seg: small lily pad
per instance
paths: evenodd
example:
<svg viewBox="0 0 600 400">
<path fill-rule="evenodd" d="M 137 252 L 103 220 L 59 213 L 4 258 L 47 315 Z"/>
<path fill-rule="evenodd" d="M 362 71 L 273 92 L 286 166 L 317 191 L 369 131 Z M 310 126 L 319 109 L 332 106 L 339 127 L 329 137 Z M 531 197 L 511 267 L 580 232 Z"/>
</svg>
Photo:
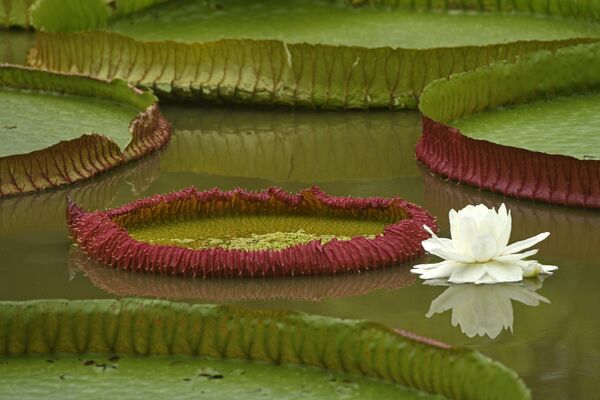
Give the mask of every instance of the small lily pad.
<svg viewBox="0 0 600 400">
<path fill-rule="evenodd" d="M 400 199 L 332 197 L 314 188 L 293 195 L 273 187 L 261 192 L 248 192 L 240 189 L 227 192 L 216 190 L 199 192 L 193 188 L 165 195 L 159 195 L 137 201 L 119 208 L 102 212 L 87 212 L 72 202 L 69 206 L 68 222 L 72 235 L 79 247 L 91 257 L 114 267 L 136 271 L 160 272 L 181 275 L 219 276 L 312 275 L 354 271 L 389 266 L 415 258 L 423 253 L 421 243 L 428 235 L 422 227 L 425 224 L 435 229 L 435 221 L 424 209 Z"/>
<path fill-rule="evenodd" d="M 87 12 L 80 7 L 73 11 L 68 8 L 58 11 L 51 5 L 57 0 L 40 0 L 32 17 L 35 25 L 41 31 L 30 59 L 32 65 L 60 71 L 77 72 L 105 78 L 119 77 L 134 83 L 150 86 L 161 96 L 199 99 L 216 102 L 295 105 L 328 108 L 414 108 L 423 87 L 432 80 L 502 60 L 513 60 L 520 55 L 541 49 L 554 50 L 566 46 L 600 40 L 600 30 L 595 11 L 575 2 L 564 7 L 552 6 L 537 0 L 517 2 L 483 2 L 472 0 L 459 3 L 415 1 L 366 1 L 300 0 L 267 2 L 256 0 L 194 1 L 169 1 L 132 13 L 117 1 L 112 10 L 100 0 L 91 1 Z"/>
<path fill-rule="evenodd" d="M 159 148 L 170 138 L 170 127 L 158 110 L 155 97 L 150 93 L 137 90 L 118 80 L 109 82 L 78 76 L 71 76 L 9 65 L 0 65 L 0 100 L 4 106 L 0 109 L 0 135 L 3 144 L 0 148 L 0 196 L 42 190 L 83 180 L 121 164 L 140 157 Z"/>
<path fill-rule="evenodd" d="M 420 109 L 424 117 L 424 133 L 417 147 L 417 157 L 435 172 L 466 183 L 516 197 L 574 206 L 600 208 L 600 131 L 598 114 L 600 110 L 600 45 L 578 45 L 555 53 L 541 52 L 523 57 L 516 63 L 501 63 L 434 82 L 426 88 L 421 99 Z"/>
<path fill-rule="evenodd" d="M 105 395 L 122 398 L 137 398 L 148 395 L 188 398 L 192 395 L 209 397 L 268 398 L 430 399 L 457 398 L 472 400 L 530 400 L 529 391 L 514 372 L 471 349 L 454 347 L 402 331 L 394 331 L 379 324 L 278 311 L 250 310 L 228 307 L 130 299 L 122 300 L 0 302 L 0 341 L 5 344 L 0 349 L 0 388 L 3 394 L 18 398 L 36 396 L 42 392 L 46 398 L 78 398 Z"/>
</svg>

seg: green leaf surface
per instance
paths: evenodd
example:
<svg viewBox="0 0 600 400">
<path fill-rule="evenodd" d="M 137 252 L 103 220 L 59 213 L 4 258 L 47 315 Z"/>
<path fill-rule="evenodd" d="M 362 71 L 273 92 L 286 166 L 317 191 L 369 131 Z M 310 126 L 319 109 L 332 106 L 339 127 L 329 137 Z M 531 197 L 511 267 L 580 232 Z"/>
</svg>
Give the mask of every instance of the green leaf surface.
<svg viewBox="0 0 600 400">
<path fill-rule="evenodd" d="M 40 356 L 2 359 L 0 389 L 3 394 L 21 398 L 42 396 L 46 399 L 61 399 L 104 398 L 135 399 L 150 397 L 177 399 L 199 398 L 210 399 L 236 398 L 241 399 L 330 399 L 334 398 L 355 399 L 388 399 L 409 400 L 442 399 L 437 397 L 361 377 L 331 372 L 325 373 L 319 369 L 293 366 L 276 366 L 264 364 L 177 356 L 167 357 L 117 357 L 82 354 L 75 356 Z"/>
<path fill-rule="evenodd" d="M 516 374 L 473 350 L 456 348 L 396 332 L 377 324 L 278 311 L 254 311 L 228 307 L 130 299 L 121 301 L 109 300 L 73 301 L 55 300 L 0 303 L 0 335 L 3 377 L 8 372 L 26 379 L 27 385 L 11 386 L 12 380 L 2 380 L 0 384 L 13 390 L 52 390 L 54 382 L 84 389 L 96 385 L 107 387 L 106 378 L 113 382 L 135 376 L 148 376 L 158 384 L 174 375 L 182 380 L 182 384 L 201 384 L 183 381 L 183 377 L 194 378 L 192 372 L 212 383 L 228 385 L 226 380 L 236 381 L 235 390 L 264 382 L 260 376 L 282 375 L 286 378 L 301 375 L 300 383 L 310 381 L 314 389 L 329 394 L 341 388 L 337 384 L 329 386 L 326 379 L 316 377 L 319 371 L 287 367 L 293 365 L 319 368 L 328 378 L 333 373 L 348 373 L 358 382 L 357 377 L 374 378 L 380 382 L 374 398 L 383 398 L 395 388 L 391 398 L 404 398 L 405 390 L 387 385 L 397 384 L 424 392 L 441 394 L 449 398 L 486 400 L 491 399 L 530 399 L 529 393 Z M 184 359 L 179 356 L 194 356 L 225 360 L 242 360 L 280 365 L 276 367 L 227 363 L 201 359 Z M 273 390 L 288 393 L 299 387 L 294 377 L 274 384 Z M 239 369 L 248 370 L 248 377 L 235 378 L 233 372 Z M 363 386 L 359 389 L 368 393 L 378 382 L 372 381 Z M 122 367 L 112 368 L 116 355 L 123 358 Z M 149 356 L 166 356 L 170 357 L 166 366 L 161 359 Z M 77 359 L 53 354 L 74 354 L 82 364 L 77 364 Z M 37 354 L 49 355 L 44 359 L 30 357 Z M 154 385 L 145 379 L 140 390 L 146 385 Z M 113 385 L 112 390 L 119 390 L 123 385 Z M 145 356 L 141 361 L 129 356 Z M 129 385 L 137 385 L 139 381 L 129 381 Z"/>
<path fill-rule="evenodd" d="M 420 108 L 423 114 L 435 120 L 459 128 L 465 135 L 505 145 L 552 154 L 566 155 L 580 159 L 600 159 L 600 153 L 600 96 L 597 92 L 600 88 L 600 45 L 581 45 L 560 50 L 554 54 L 542 52 L 523 57 L 516 63 L 500 63 L 471 72 L 456 75 L 447 80 L 436 81 L 426 88 L 421 99 Z"/>
<path fill-rule="evenodd" d="M 83 73 L 106 78 L 119 77 L 135 83 L 153 87 L 159 94 L 166 97 L 202 99 L 206 101 L 293 105 L 329 108 L 414 108 L 422 88 L 432 80 L 506 59 L 513 60 L 519 55 L 542 49 L 554 50 L 572 44 L 600 40 L 600 26 L 593 21 L 592 10 L 585 21 L 573 19 L 582 11 L 566 0 L 559 13 L 551 7 L 544 12 L 536 0 L 528 0 L 531 10 L 517 14 L 489 11 L 512 11 L 503 4 L 480 6 L 476 4 L 402 4 L 397 7 L 353 7 L 345 2 L 322 0 L 304 2 L 299 0 L 269 2 L 230 0 L 222 2 L 202 1 L 172 1 L 123 17 L 110 19 L 104 31 L 84 32 L 68 34 L 52 33 L 41 34 L 30 60 L 33 65 L 59 71 Z M 62 32 L 81 29 L 77 26 L 47 28 L 45 32 Z M 40 25 L 45 22 L 44 15 L 39 15 Z"/>
<path fill-rule="evenodd" d="M 29 10 L 35 0 L 4 0 L 0 2 L 0 28 L 18 27 L 27 28 L 31 25 Z"/>
<path fill-rule="evenodd" d="M 104 81 L 81 76 L 66 75 L 0 63 L 0 98 L 2 105 L 0 112 L 0 196 L 41 190 L 71 183 L 88 178 L 123 163 L 140 157 L 162 146 L 170 136 L 170 128 L 158 110 L 155 97 L 149 92 L 137 90 L 122 80 Z"/>
<path fill-rule="evenodd" d="M 580 159 L 600 159 L 600 93 L 561 96 L 529 103 L 499 108 L 485 112 L 472 115 L 453 122 L 453 126 L 461 130 L 463 134 L 477 139 L 481 139 L 508 146 L 518 145 L 520 148 L 552 154 L 559 154 L 566 155 Z"/>
<path fill-rule="evenodd" d="M 195 1 L 182 0 L 168 3 L 111 23 L 107 29 L 141 40 L 157 41 L 166 40 L 191 43 L 230 39 L 276 40 L 291 44 L 304 43 L 368 47 L 400 47 L 408 49 L 423 49 L 441 47 L 478 46 L 524 40 L 543 40 L 547 41 L 600 36 L 600 27 L 594 24 L 554 18 L 488 13 L 444 13 L 410 12 L 397 8 L 393 9 L 373 7 L 352 8 L 342 2 L 327 0 L 282 0 L 267 2 L 257 0 Z"/>
<path fill-rule="evenodd" d="M 0 88 L 0 133 L 2 140 L 0 147 L 0 157 L 18 154 L 23 154 L 49 147 L 62 141 L 79 138 L 83 133 L 103 133 L 117 143 L 122 150 L 131 140 L 131 134 L 129 130 L 129 124 L 139 111 L 134 107 L 96 98 L 43 92 L 37 92 Z"/>
</svg>

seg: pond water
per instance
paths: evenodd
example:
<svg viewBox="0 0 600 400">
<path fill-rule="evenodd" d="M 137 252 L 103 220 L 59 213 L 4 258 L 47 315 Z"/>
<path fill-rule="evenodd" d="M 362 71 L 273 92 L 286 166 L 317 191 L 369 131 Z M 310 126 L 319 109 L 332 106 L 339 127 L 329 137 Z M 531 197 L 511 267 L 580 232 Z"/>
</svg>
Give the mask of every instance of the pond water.
<svg viewBox="0 0 600 400">
<path fill-rule="evenodd" d="M 0 200 L 0 300 L 112 298 L 137 295 L 206 303 L 225 302 L 251 307 L 290 309 L 336 317 L 368 319 L 447 342 L 476 348 L 517 371 L 532 389 L 536 399 L 593 399 L 600 389 L 600 307 L 598 283 L 600 279 L 600 213 L 513 200 L 446 181 L 429 173 L 414 158 L 414 148 L 420 132 L 417 112 L 350 112 L 344 113 L 254 109 L 229 109 L 166 103 L 162 109 L 175 128 L 173 140 L 163 151 L 84 183 L 65 189 Z M 539 262 L 560 266 L 556 274 L 540 282 L 528 282 L 526 286 L 486 288 L 479 292 L 424 284 L 408 272 L 410 265 L 358 275 L 292 279 L 198 280 L 136 275 L 111 271 L 88 260 L 71 245 L 64 219 L 66 196 L 71 196 L 88 208 L 114 207 L 146 195 L 168 192 L 193 185 L 200 189 L 241 187 L 256 190 L 275 184 L 293 192 L 314 184 L 333 195 L 374 196 L 400 196 L 427 207 L 439 220 L 442 236 L 449 236 L 447 210 L 475 202 L 498 206 L 503 202 L 513 211 L 513 241 L 550 230 L 552 236 L 540 245 Z M 451 310 L 425 317 L 433 300 L 446 293 L 435 302 L 435 312 L 454 305 L 448 295 L 465 299 L 481 308 L 455 309 L 464 331 L 500 330 L 510 318 L 510 298 L 537 299 L 539 306 L 528 306 L 513 300 L 514 323 L 511 331 L 503 330 L 495 337 L 469 337 L 451 324 Z M 17 61 L 32 38 L 14 38 L 9 43 L 21 43 L 19 49 L 8 52 Z M 0 43 L 7 43 L 5 34 L 1 34 Z"/>
</svg>

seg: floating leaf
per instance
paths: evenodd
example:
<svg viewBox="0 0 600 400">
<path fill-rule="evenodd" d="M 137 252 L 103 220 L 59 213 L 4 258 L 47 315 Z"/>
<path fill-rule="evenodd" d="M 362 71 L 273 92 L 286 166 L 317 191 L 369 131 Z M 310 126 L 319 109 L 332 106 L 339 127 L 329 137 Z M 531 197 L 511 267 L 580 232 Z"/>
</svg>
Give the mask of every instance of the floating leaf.
<svg viewBox="0 0 600 400">
<path fill-rule="evenodd" d="M 298 397 L 301 389 L 317 398 L 333 398 L 342 390 L 351 398 L 392 398 L 396 399 L 439 398 L 433 395 L 470 400 L 530 399 L 530 393 L 514 372 L 473 350 L 449 346 L 402 331 L 393 331 L 379 324 L 315 316 L 283 311 L 247 310 L 229 307 L 130 299 L 122 300 L 1 302 L 0 307 L 0 335 L 3 377 L 11 377 L 0 381 L 1 391 L 19 397 L 42 390 L 45 394 L 62 398 L 70 393 L 103 392 L 136 397 L 145 390 L 168 390 L 169 397 L 175 397 L 200 380 L 196 390 L 206 390 L 224 397 L 243 388 L 262 388 L 271 398 Z M 179 386 L 167 378 L 178 378 Z M 276 382 L 287 382 L 283 387 Z"/>
<path fill-rule="evenodd" d="M 0 130 L 3 142 L 0 152 L 0 196 L 42 190 L 76 182 L 90 177 L 121 164 L 140 157 L 159 148 L 170 138 L 170 127 L 160 113 L 153 95 L 130 87 L 124 81 L 116 80 L 109 82 L 78 76 L 70 76 L 8 65 L 0 65 L 0 100 L 4 106 L 0 109 Z"/>
<path fill-rule="evenodd" d="M 135 271 L 161 272 L 182 275 L 225 277 L 229 276 L 310 275 L 352 271 L 388 266 L 414 258 L 424 253 L 420 243 L 429 235 L 421 227 L 426 224 L 435 228 L 434 219 L 422 208 L 401 199 L 332 197 L 314 188 L 292 195 L 278 188 L 270 188 L 261 192 L 249 192 L 239 189 L 227 192 L 216 190 L 200 192 L 192 188 L 166 195 L 159 195 L 137 201 L 116 209 L 102 212 L 86 212 L 74 203 L 68 205 L 68 223 L 73 237 L 78 245 L 92 258 L 117 268 Z M 249 236 L 254 240 L 250 243 L 240 243 L 235 240 Z M 298 233 L 300 228 L 309 236 L 308 240 Z M 255 238 L 253 234 L 271 237 L 265 242 L 263 237 Z"/>
<path fill-rule="evenodd" d="M 36 14 L 35 25 L 42 29 L 30 58 L 31 65 L 66 72 L 77 72 L 105 78 L 120 77 L 133 83 L 151 86 L 160 96 L 201 99 L 206 101 L 293 105 L 329 108 L 414 108 L 423 87 L 432 80 L 502 60 L 514 60 L 518 56 L 542 49 L 555 50 L 564 46 L 599 40 L 600 26 L 592 23 L 599 17 L 596 2 L 584 5 L 573 0 L 558 8 L 537 0 L 514 3 L 482 2 L 471 0 L 458 4 L 405 1 L 356 7 L 346 2 L 319 0 L 307 2 L 301 0 L 264 2 L 256 0 L 232 0 L 223 2 L 203 1 L 171 1 L 125 17 L 88 22 L 86 15 L 99 15 L 79 5 L 77 12 L 50 7 Z M 67 33 L 85 29 L 97 31 Z M 592 20 L 583 23 L 575 18 Z"/>
<path fill-rule="evenodd" d="M 501 63 L 434 82 L 426 88 L 421 99 L 420 110 L 424 116 L 423 123 L 424 134 L 417 147 L 417 157 L 435 172 L 456 180 L 511 196 L 573 206 L 600 208 L 600 164 L 598 118 L 600 107 L 600 67 L 600 45 L 581 45 L 560 50 L 554 54 L 545 51 L 523 57 L 516 63 Z"/>
</svg>

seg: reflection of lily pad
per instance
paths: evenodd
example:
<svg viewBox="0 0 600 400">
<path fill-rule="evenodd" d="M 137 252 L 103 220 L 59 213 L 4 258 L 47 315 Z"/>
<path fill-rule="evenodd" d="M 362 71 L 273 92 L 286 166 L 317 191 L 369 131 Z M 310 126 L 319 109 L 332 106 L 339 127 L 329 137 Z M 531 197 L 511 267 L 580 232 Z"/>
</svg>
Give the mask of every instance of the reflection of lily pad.
<svg viewBox="0 0 600 400">
<path fill-rule="evenodd" d="M 0 30 L 0 63 L 5 63 L 22 65 L 26 64 L 27 54 L 30 48 L 33 47 L 35 37 L 34 33 L 26 31 L 4 31 Z"/>
<path fill-rule="evenodd" d="M 598 114 L 600 110 L 600 45 L 582 45 L 559 51 L 555 54 L 542 52 L 524 57 L 517 63 L 500 63 L 472 72 L 456 75 L 447 80 L 439 80 L 426 87 L 419 107 L 424 115 L 424 133 L 417 147 L 417 157 L 435 172 L 466 183 L 512 196 L 567 205 L 600 208 L 600 132 Z"/>
<path fill-rule="evenodd" d="M 199 1 L 179 1 L 175 0 L 123 18 L 110 18 L 111 11 L 106 11 L 106 16 L 84 23 L 81 11 L 57 13 L 51 6 L 35 14 L 34 23 L 45 31 L 39 35 L 31 60 L 33 65 L 61 71 L 75 71 L 105 78 L 119 77 L 153 87 L 164 96 L 201 98 L 209 101 L 296 105 L 331 108 L 416 107 L 416 98 L 428 82 L 448 75 L 541 49 L 553 50 L 576 43 L 595 41 L 600 37 L 600 26 L 578 20 L 574 17 L 594 16 L 594 10 L 582 9 L 576 2 L 565 8 L 549 7 L 535 0 L 514 3 L 476 2 L 450 3 L 380 2 L 386 5 L 338 1 L 319 0 L 307 2 L 301 0 L 261 2 L 257 0 Z M 90 10 L 101 6 L 101 0 L 89 2 Z M 86 29 L 102 29 L 89 32 L 63 33 Z M 41 5 L 55 0 L 42 0 Z M 103 13 L 90 11 L 94 16 Z"/>
<path fill-rule="evenodd" d="M 255 311 L 224 307 L 171 303 L 160 301 L 127 300 L 59 301 L 10 302 L 0 303 L 0 341 L 5 344 L 0 351 L 3 377 L 11 377 L 0 381 L 2 392 L 21 398 L 42 391 L 47 395 L 63 398 L 70 393 L 114 393 L 116 397 L 139 398 L 140 391 L 169 388 L 169 397 L 183 397 L 193 389 L 224 397 L 250 390 L 249 396 L 275 398 L 287 397 L 330 398 L 344 394 L 353 398 L 387 398 L 402 399 L 431 398 L 427 394 L 438 394 L 446 397 L 477 400 L 508 399 L 530 399 L 528 391 L 514 372 L 472 350 L 457 348 L 393 331 L 377 324 L 277 311 Z M 266 393 L 255 393 L 258 388 L 264 389 Z"/>
<path fill-rule="evenodd" d="M 163 110 L 176 129 L 169 145 L 161 159 L 161 168 L 171 172 L 193 172 L 229 176 L 238 176 L 258 178 L 274 181 L 301 182 L 349 181 L 418 175 L 413 150 L 420 133 L 418 116 L 414 113 L 364 112 L 350 112 L 342 114 L 307 111 L 223 109 L 219 108 L 179 108 L 175 110 L 168 108 Z"/>
<path fill-rule="evenodd" d="M 423 253 L 420 242 L 428 236 L 422 227 L 424 223 L 435 228 L 435 222 L 425 210 L 401 199 L 332 197 L 315 188 L 292 195 L 278 188 L 271 188 L 261 192 L 248 192 L 240 189 L 227 192 L 216 190 L 199 192 L 193 188 L 165 195 L 159 195 L 137 201 L 119 208 L 102 212 L 86 212 L 74 203 L 69 204 L 68 221 L 72 235 L 79 246 L 92 258 L 120 269 L 188 275 L 217 276 L 311 275 L 353 271 L 388 266 L 409 260 Z"/>
<path fill-rule="evenodd" d="M 30 192 L 73 183 L 90 177 L 123 163 L 140 157 L 162 146 L 169 139 L 170 127 L 158 110 L 154 96 L 146 92 L 140 92 L 119 80 L 108 82 L 77 76 L 69 76 L 13 66 L 0 66 L 0 133 L 3 145 L 0 149 L 0 195 Z"/>
<path fill-rule="evenodd" d="M 98 209 L 107 207 L 116 199 L 120 189 L 125 185 L 134 195 L 138 195 L 149 187 L 152 182 L 158 177 L 160 170 L 160 161 L 157 153 L 144 158 L 85 182 L 55 190 L 35 193 L 25 196 L 12 196 L 0 199 L 0 236 L 31 232 L 32 230 L 38 233 L 45 230 L 51 230 L 64 227 L 65 220 L 67 197 L 87 207 Z"/>
<path fill-rule="evenodd" d="M 192 280 L 174 276 L 164 276 L 128 274 L 109 268 L 88 258 L 82 251 L 74 247 L 71 251 L 69 259 L 70 274 L 75 274 L 80 271 L 97 287 L 108 293 L 119 296 L 137 296 L 170 299 L 198 299 L 214 302 L 249 300 L 298 300 L 319 301 L 329 298 L 356 296 L 365 294 L 378 289 L 396 289 L 411 285 L 416 280 L 415 275 L 410 273 L 408 268 L 398 267 L 366 272 L 359 274 L 349 274 L 321 277 L 297 277 L 266 279 L 252 279 L 248 280 L 228 279 Z"/>
</svg>

